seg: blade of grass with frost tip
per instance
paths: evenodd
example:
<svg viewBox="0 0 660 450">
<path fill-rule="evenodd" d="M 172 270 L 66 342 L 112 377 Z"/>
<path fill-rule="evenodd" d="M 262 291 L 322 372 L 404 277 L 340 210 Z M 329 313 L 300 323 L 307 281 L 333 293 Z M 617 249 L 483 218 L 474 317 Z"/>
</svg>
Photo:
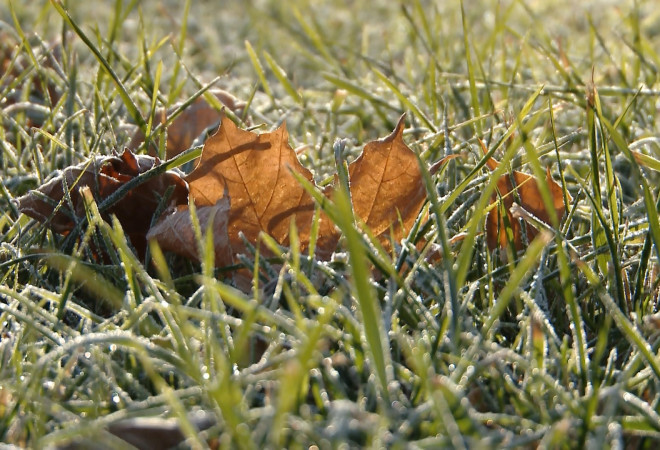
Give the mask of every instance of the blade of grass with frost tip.
<svg viewBox="0 0 660 450">
<path fill-rule="evenodd" d="M 222 105 L 215 96 L 209 94 L 207 91 L 215 85 L 221 78 L 219 75 L 212 80 L 204 85 L 199 85 L 194 78 L 190 77 L 193 81 L 198 86 L 198 90 L 194 94 L 188 98 L 170 113 L 168 114 L 164 123 L 159 122 L 152 130 L 152 136 L 154 137 L 167 128 L 176 120 L 178 116 L 195 102 L 199 97 L 204 96 L 208 103 L 219 111 L 223 109 Z M 147 141 L 145 140 L 134 152 L 138 152 L 146 147 Z M 225 108 L 225 113 L 231 116 L 231 113 Z M 185 162 L 180 164 L 181 165 L 185 164 Z M 171 168 L 175 166 L 168 166 Z"/>
<path fill-rule="evenodd" d="M 549 216 L 553 228 L 559 229 L 559 220 L 554 205 L 546 177 L 548 173 L 542 169 L 537 152 L 532 143 L 526 137 L 522 139 L 523 148 L 528 157 L 528 162 L 532 169 L 533 174 L 536 179 L 536 184 L 540 192 L 545 209 Z M 521 134 L 525 134 L 524 133 L 521 129 Z"/>
<path fill-rule="evenodd" d="M 389 254 L 383 249 L 378 240 L 371 232 L 370 228 L 366 227 L 357 233 L 365 248 L 366 254 L 370 262 L 384 275 L 389 277 L 408 295 L 414 298 L 414 294 L 408 285 L 403 280 Z M 296 172 L 290 172 L 294 177 L 315 201 L 323 212 L 327 214 L 331 221 L 336 224 L 339 220 L 340 213 L 335 203 L 329 199 L 313 184 Z M 348 186 L 348 174 L 345 163 L 338 165 L 338 177 L 342 186 Z"/>
<path fill-rule="evenodd" d="M 568 313 L 571 324 L 570 328 L 573 336 L 573 350 L 578 362 L 579 375 L 581 382 L 581 392 L 584 393 L 590 382 L 590 378 L 588 348 L 584 323 L 580 306 L 575 297 L 574 288 L 574 277 L 572 273 L 566 248 L 563 241 L 559 235 L 555 235 L 557 260 L 560 273 L 560 282 L 563 293 L 564 299 L 568 307 Z"/>
<path fill-rule="evenodd" d="M 610 137 L 621 151 L 625 154 L 631 165 L 634 174 L 639 183 L 641 184 L 649 227 L 649 232 L 647 233 L 640 257 L 640 263 L 635 284 L 636 288 L 633 297 L 633 305 L 638 305 L 641 300 L 644 281 L 652 247 L 655 248 L 656 256 L 660 261 L 660 223 L 658 217 L 660 210 L 660 194 L 656 202 L 653 197 L 646 178 L 640 168 L 634 155 L 621 135 L 605 118 L 600 118 L 610 134 Z"/>
<path fill-rule="evenodd" d="M 387 341 L 383 327 L 380 305 L 369 281 L 370 275 L 367 266 L 366 252 L 354 223 L 355 219 L 347 193 L 340 189 L 334 193 L 334 201 L 338 214 L 336 225 L 341 229 L 345 236 L 351 274 L 353 279 L 351 285 L 360 308 L 367 347 L 373 362 L 373 368 L 379 384 L 382 406 L 386 407 L 389 403 L 389 396 L 388 392 L 389 380 L 388 374 L 391 369 L 391 356 L 389 352 L 389 346 L 385 345 Z"/>
<path fill-rule="evenodd" d="M 593 216 L 598 220 L 599 230 L 601 230 L 605 238 L 605 243 L 609 251 L 609 258 L 605 255 L 607 264 L 612 264 L 612 276 L 614 277 L 617 296 L 621 308 L 629 314 L 627 301 L 625 301 L 625 291 L 622 276 L 621 260 L 618 253 L 618 246 L 613 237 L 612 232 L 608 226 L 607 221 L 599 204 L 596 203 L 596 199 L 592 196 L 584 183 L 578 179 L 583 189 L 583 191 L 590 203 Z M 609 269 L 604 272 L 605 277 L 609 275 Z"/>
<path fill-rule="evenodd" d="M 610 137 L 621 151 L 626 155 L 630 162 L 636 177 L 641 184 L 643 189 L 644 199 L 644 203 L 646 207 L 648 220 L 652 238 L 655 245 L 657 257 L 660 261 L 660 224 L 658 216 L 660 208 L 655 205 L 655 201 L 649 187 L 648 181 L 639 167 L 633 154 L 621 135 L 606 118 L 602 117 L 600 119 L 610 133 Z"/>
<path fill-rule="evenodd" d="M 560 177 L 565 208 L 565 214 L 568 215 L 568 205 L 569 207 L 568 194 L 567 196 L 568 191 L 561 161 L 561 157 L 559 151 L 559 146 L 557 138 L 555 119 L 554 111 L 552 101 L 552 95 L 548 95 L 548 109 L 550 118 L 551 130 L 553 141 L 554 148 L 557 160 L 559 170 L 558 170 Z"/>
<path fill-rule="evenodd" d="M 317 205 L 315 209 L 310 232 L 310 236 L 308 246 L 308 250 L 309 264 L 306 270 L 307 275 L 311 276 L 314 264 L 313 264 L 317 242 L 319 236 L 321 216 L 321 208 Z"/>
<path fill-rule="evenodd" d="M 458 292 L 457 275 L 454 269 L 454 262 L 450 250 L 450 246 L 443 214 L 440 210 L 440 202 L 435 184 L 425 163 L 417 156 L 418 164 L 431 205 L 438 235 L 442 249 L 443 263 L 446 276 L 446 282 L 449 288 L 449 292 L 451 309 L 451 322 L 450 330 L 452 342 L 458 343 L 458 337 L 460 333 L 459 326 L 459 322 L 460 310 L 458 298 Z M 435 355 L 439 343 L 444 336 L 437 335 L 432 348 L 432 355 Z"/>
<path fill-rule="evenodd" d="M 15 29 L 16 32 L 20 38 L 22 47 L 26 50 L 32 66 L 36 69 L 39 80 L 46 94 L 45 96 L 48 103 L 51 104 L 51 99 L 44 87 L 48 86 L 48 82 L 45 74 L 40 70 L 41 66 L 38 61 L 30 44 L 29 41 L 24 33 L 11 0 L 9 2 L 10 12 Z"/>
<path fill-rule="evenodd" d="M 599 130 L 596 124 L 596 113 L 593 107 L 589 103 L 587 106 L 587 122 L 588 140 L 590 155 L 592 181 L 594 197 L 600 206 L 601 202 L 600 172 L 599 168 L 599 153 L 598 149 L 599 137 L 602 138 L 599 134 Z"/>
<path fill-rule="evenodd" d="M 63 109 L 65 114 L 69 118 L 76 114 L 78 82 L 78 69 L 79 67 L 78 60 L 75 53 L 70 56 L 70 62 L 66 76 L 67 80 L 67 87 L 65 95 L 66 97 Z M 74 145 L 74 134 L 73 121 L 69 121 L 65 126 L 64 124 L 59 128 L 64 130 L 64 140 L 71 149 Z M 68 166 L 73 165 L 73 150 L 67 150 L 65 156 L 66 165 Z"/>
<path fill-rule="evenodd" d="M 493 100 L 493 89 L 498 89 L 496 85 L 491 82 L 489 77 L 484 68 L 480 52 L 475 49 L 474 53 L 474 57 L 482 80 L 481 84 L 484 92 L 483 99 L 483 104 L 479 107 L 485 110 L 495 111 L 495 103 Z"/>
<path fill-rule="evenodd" d="M 175 286 L 164 254 L 162 250 L 155 239 L 149 240 L 149 246 L 151 258 L 152 263 L 155 268 L 159 278 L 164 282 L 168 289 L 174 290 Z"/>
<path fill-rule="evenodd" d="M 578 260 L 576 263 L 578 268 L 584 274 L 591 285 L 597 290 L 599 299 L 607 311 L 613 318 L 616 325 L 632 347 L 639 351 L 651 369 L 655 376 L 656 380 L 660 380 L 660 362 L 654 352 L 650 345 L 639 332 L 634 324 L 630 322 L 626 316 L 606 291 L 599 278 L 586 264 Z"/>
<path fill-rule="evenodd" d="M 138 16 L 137 25 L 136 47 L 140 48 L 141 54 L 140 62 L 142 65 L 142 76 L 144 89 L 147 96 L 153 96 L 154 90 L 154 81 L 151 74 L 151 59 L 149 56 L 149 52 L 146 41 L 144 20 L 142 8 L 139 8 L 137 12 Z"/>
<path fill-rule="evenodd" d="M 137 325 L 137 330 L 144 336 L 155 336 L 161 331 L 161 327 L 157 324 L 153 317 L 149 316 L 144 309 L 145 305 L 149 309 L 148 303 L 142 303 L 143 294 L 142 290 L 143 286 L 160 303 L 166 302 L 156 285 L 146 272 L 133 251 L 129 246 L 128 241 L 121 224 L 116 216 L 112 216 L 112 226 L 105 221 L 101 221 L 98 226 L 102 234 L 109 236 L 121 259 L 121 267 L 124 273 L 124 277 L 129 288 L 125 293 L 125 304 L 129 303 L 129 320 L 125 323 L 125 327 L 133 320 Z"/>
<path fill-rule="evenodd" d="M 264 51 L 263 55 L 268 65 L 272 71 L 275 76 L 282 85 L 285 90 L 293 100 L 297 103 L 301 105 L 303 104 L 303 99 L 299 92 L 295 89 L 288 78 L 287 74 L 276 62 L 273 58 L 268 52 Z"/>
<path fill-rule="evenodd" d="M 133 119 L 142 130 L 146 130 L 146 123 L 139 110 L 131 98 L 123 84 L 114 70 L 96 47 L 72 18 L 64 8 L 60 0 L 50 0 L 51 4 L 69 26 L 71 26 L 75 32 L 91 51 L 102 66 L 110 76 L 114 82 L 118 92 L 128 112 Z"/>
<path fill-rule="evenodd" d="M 607 223 L 603 224 L 603 222 L 599 220 L 599 214 L 592 208 L 590 215 L 590 232 L 591 244 L 594 249 L 599 249 L 608 245 L 607 233 L 611 231 L 603 228 L 608 227 Z M 595 256 L 596 264 L 602 276 L 608 276 L 608 267 L 609 259 L 607 254 L 598 251 Z M 599 204 L 598 208 L 602 216 L 602 211 Z"/>
<path fill-rule="evenodd" d="M 473 116 L 481 116 L 479 99 L 475 79 L 474 68 L 472 64 L 472 59 L 471 55 L 469 38 L 468 33 L 469 35 L 463 0 L 460 1 L 463 36 L 465 55 L 465 61 L 467 65 L 468 78 L 471 101 L 471 105 L 473 109 Z M 479 136 L 482 132 L 482 121 L 475 122 L 476 131 Z"/>
<path fill-rule="evenodd" d="M 413 7 L 414 12 L 416 13 L 420 20 L 422 25 L 421 27 L 424 32 L 424 36 L 432 52 L 436 52 L 440 46 L 435 31 L 436 30 L 432 31 L 427 17 L 427 11 L 425 10 L 425 6 L 422 5 L 420 0 L 414 0 Z M 415 33 L 421 34 L 418 29 Z"/>
<path fill-rule="evenodd" d="M 610 212 L 609 217 L 611 222 L 610 226 L 612 231 L 615 242 L 619 243 L 619 229 L 620 219 L 618 209 L 618 204 L 616 186 L 614 171 L 612 164 L 612 160 L 607 139 L 602 139 L 601 147 L 604 155 L 605 163 L 605 174 L 607 201 Z M 597 117 L 603 117 L 600 97 L 598 92 L 594 87 L 594 99 L 595 109 Z M 599 119 L 599 131 L 600 136 L 605 136 L 605 131 L 602 123 Z M 616 121 L 618 123 L 623 116 Z"/>
<path fill-rule="evenodd" d="M 381 71 L 376 68 L 372 68 L 372 72 L 382 81 L 407 109 L 409 109 L 416 116 L 420 118 L 425 125 L 429 128 L 431 132 L 436 133 L 437 129 L 426 115 L 421 111 L 417 105 L 410 100 L 409 96 L 404 95 L 397 87 L 397 86 L 388 79 Z"/>
<path fill-rule="evenodd" d="M 120 223 L 116 216 L 112 216 L 113 228 L 113 232 L 111 232 L 111 238 L 115 244 L 118 253 L 121 260 L 121 268 L 123 272 L 123 276 L 127 283 L 129 288 L 126 292 L 126 298 L 129 309 L 133 310 L 143 302 L 143 296 L 141 287 L 135 274 L 135 268 L 132 261 L 133 252 L 128 247 L 124 233 Z"/>
<path fill-rule="evenodd" d="M 245 40 L 244 42 L 248 55 L 260 81 L 263 88 L 267 95 L 274 101 L 274 97 L 270 88 L 268 81 L 267 81 L 263 67 L 255 51 L 249 41 Z"/>
<path fill-rule="evenodd" d="M 122 12 L 123 1 L 115 1 L 115 7 L 114 12 L 112 20 L 110 27 L 110 34 L 108 38 L 108 42 L 110 45 L 114 44 L 116 40 L 119 35 L 119 31 L 121 28 L 121 26 L 126 19 L 128 14 L 132 11 L 136 4 L 140 0 L 132 0 L 127 6 L 123 15 Z"/>
<path fill-rule="evenodd" d="M 40 128 L 36 128 L 35 127 L 34 132 L 43 136 L 47 139 L 53 144 L 61 148 L 66 151 L 70 151 L 72 150 L 66 143 L 44 130 Z"/>
<path fill-rule="evenodd" d="M 545 246 L 552 238 L 545 233 L 541 233 L 531 242 L 524 255 L 515 267 L 510 275 L 509 279 L 496 300 L 495 304 L 489 313 L 488 318 L 483 327 L 484 336 L 490 334 L 495 323 L 505 311 L 510 301 L 518 289 L 520 289 L 523 282 L 532 270 L 539 258 Z"/>
</svg>

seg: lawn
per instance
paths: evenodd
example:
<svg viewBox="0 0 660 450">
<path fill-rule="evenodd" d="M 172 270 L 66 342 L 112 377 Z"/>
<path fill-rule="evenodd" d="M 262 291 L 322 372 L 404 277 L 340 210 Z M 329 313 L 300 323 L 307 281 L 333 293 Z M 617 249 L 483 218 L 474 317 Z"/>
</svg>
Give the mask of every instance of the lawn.
<svg viewBox="0 0 660 450">
<path fill-rule="evenodd" d="M 0 442 L 31 448 L 277 448 L 656 448 L 660 443 L 660 124 L 660 11 L 654 1 L 543 2 L 534 0 L 394 1 L 107 1 L 9 0 L 0 9 Z M 190 193 L 207 194 L 194 173 L 208 160 L 218 123 L 251 136 L 278 136 L 286 123 L 284 148 L 312 173 L 276 187 L 274 193 L 310 199 L 313 226 L 285 221 L 284 234 L 252 234 L 230 213 L 214 216 L 232 240 L 232 249 L 220 259 L 217 234 L 204 232 L 201 206 L 191 206 L 190 243 L 166 250 L 129 232 L 138 215 L 146 227 L 159 221 L 174 189 L 153 194 L 147 187 L 159 169 L 143 171 L 105 197 L 92 180 L 86 190 L 62 176 L 55 183 L 64 194 L 49 203 L 71 223 L 64 231 L 55 212 L 35 219 L 18 199 L 57 177 L 64 169 L 120 154 L 127 145 L 139 155 L 157 155 L 166 167 L 189 181 Z M 386 145 L 391 139 L 408 149 L 419 177 L 385 194 L 385 176 L 373 191 L 371 209 L 393 204 L 387 225 L 378 232 L 362 211 L 356 165 L 365 147 Z M 404 213 L 413 200 L 406 192 L 414 182 L 421 186 L 423 207 Z M 185 115 L 202 104 L 212 119 Z M 265 180 L 270 159 L 252 175 Z M 134 193 L 148 191 L 151 210 Z M 190 133 L 175 131 L 177 115 Z M 121 217 L 127 204 L 139 211 Z M 375 168 L 364 177 L 378 179 Z"/>
</svg>

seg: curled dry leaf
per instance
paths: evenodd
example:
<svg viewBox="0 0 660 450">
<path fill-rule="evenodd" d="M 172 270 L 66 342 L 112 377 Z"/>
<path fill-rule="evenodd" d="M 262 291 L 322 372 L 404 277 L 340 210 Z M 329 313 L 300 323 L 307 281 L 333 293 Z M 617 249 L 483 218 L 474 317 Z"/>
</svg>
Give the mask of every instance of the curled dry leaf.
<svg viewBox="0 0 660 450">
<path fill-rule="evenodd" d="M 188 205 L 178 205 L 165 212 L 159 222 L 150 229 L 146 236 L 148 240 L 155 239 L 164 250 L 171 251 L 193 260 L 199 260 L 197 241 L 193 231 L 191 215 Z M 222 197 L 213 205 L 197 207 L 196 211 L 203 236 L 207 231 L 210 224 L 212 227 L 211 232 L 213 237 L 215 258 L 215 264 L 219 267 L 230 265 L 232 261 L 232 254 L 227 231 L 227 224 L 229 216 L 230 202 L 229 197 Z"/>
<path fill-rule="evenodd" d="M 166 155 L 167 159 L 171 159 L 192 146 L 193 141 L 207 128 L 220 122 L 221 114 L 202 97 L 199 97 L 173 120 L 167 129 Z M 224 90 L 216 89 L 211 92 L 225 107 L 239 116 L 243 115 L 246 104 Z M 156 123 L 164 124 L 177 107 L 176 106 L 166 110 L 162 108 L 157 110 L 154 118 Z M 137 149 L 144 141 L 145 137 L 143 131 L 138 128 L 127 147 L 133 150 Z M 149 150 L 150 154 L 155 155 L 156 149 L 152 146 Z"/>
<path fill-rule="evenodd" d="M 96 202 L 100 203 L 111 195 L 127 182 L 160 163 L 159 159 L 144 155 L 135 155 L 126 149 L 120 156 L 97 157 L 78 165 L 69 167 L 46 183 L 16 200 L 19 211 L 46 224 L 56 233 L 67 234 L 72 230 L 76 223 L 85 216 L 84 203 L 79 191 L 84 186 L 89 186 Z M 137 251 L 142 254 L 146 246 L 146 235 L 153 215 L 162 197 L 170 186 L 175 186 L 170 200 L 174 204 L 187 204 L 188 190 L 186 182 L 175 172 L 169 171 L 150 179 L 128 192 L 125 196 L 103 213 L 106 219 L 112 214 L 116 215 Z M 70 202 L 64 196 L 68 191 Z"/>
<path fill-rule="evenodd" d="M 550 216 L 544 205 L 539 186 L 539 181 L 533 176 L 514 170 L 511 177 L 508 173 L 501 176 L 497 182 L 497 190 L 502 201 L 502 208 L 496 206 L 491 209 L 487 216 L 486 225 L 486 237 L 488 248 L 492 250 L 499 246 L 506 249 L 508 242 L 504 217 L 501 213 L 501 208 L 505 211 L 508 224 L 513 233 L 513 242 L 516 250 L 523 250 L 522 226 L 513 214 L 515 197 L 515 191 L 520 201 L 515 208 L 520 208 L 546 224 L 551 225 Z M 548 167 L 546 174 L 546 182 L 549 188 L 553 203 L 553 207 L 558 219 L 562 219 L 565 211 L 564 194 L 561 186 L 553 180 Z M 527 239 L 531 241 L 538 233 L 537 229 L 533 228 L 529 221 L 525 221 Z M 486 164 L 490 170 L 495 170 L 500 164 L 491 157 Z M 498 196 L 496 192 L 492 197 L 491 205 L 498 201 Z M 518 211 L 515 216 L 524 218 L 529 216 L 522 214 Z M 566 193 L 569 200 L 571 195 Z"/>
</svg>

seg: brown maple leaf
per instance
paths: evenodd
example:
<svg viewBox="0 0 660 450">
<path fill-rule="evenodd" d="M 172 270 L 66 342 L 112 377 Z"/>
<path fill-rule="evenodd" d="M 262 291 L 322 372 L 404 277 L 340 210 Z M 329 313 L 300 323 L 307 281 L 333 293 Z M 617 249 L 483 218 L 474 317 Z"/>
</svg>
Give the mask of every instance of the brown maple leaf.
<svg viewBox="0 0 660 450">
<path fill-rule="evenodd" d="M 244 247 L 240 232 L 250 242 L 255 243 L 261 231 L 269 235 L 282 245 L 288 245 L 291 220 L 295 221 L 302 249 L 308 246 L 315 207 L 313 199 L 291 173 L 295 171 L 313 184 L 312 173 L 302 166 L 288 140 L 288 133 L 284 124 L 273 132 L 259 135 L 240 129 L 229 119 L 223 119 L 219 130 L 205 144 L 199 164 L 187 178 L 196 205 L 202 206 L 214 204 L 227 193 L 231 201 L 231 209 L 229 213 L 228 232 L 233 252 L 242 252 Z M 326 216 L 322 214 L 319 241 L 319 249 L 335 248 L 338 236 L 332 224 Z"/>
<path fill-rule="evenodd" d="M 174 119 L 167 129 L 166 158 L 171 159 L 192 146 L 193 141 L 207 128 L 220 122 L 221 114 L 202 97 L 199 97 Z M 224 90 L 216 89 L 211 92 L 225 107 L 239 116 L 243 115 L 246 104 Z M 164 124 L 177 107 L 173 107 L 168 110 L 162 108 L 157 110 L 154 117 L 154 122 Z M 145 137 L 143 131 L 138 128 L 127 147 L 133 150 L 137 149 L 144 141 Z M 156 149 L 153 145 L 148 149 L 151 155 L 156 155 Z"/>
<path fill-rule="evenodd" d="M 90 188 L 96 202 L 100 203 L 129 181 L 160 163 L 159 159 L 144 155 L 135 155 L 126 149 L 121 155 L 103 157 L 99 156 L 75 166 L 68 167 L 58 175 L 38 188 L 17 199 L 18 210 L 31 217 L 47 224 L 54 232 L 68 234 L 85 215 L 84 203 L 79 191 L 84 185 Z M 154 213 L 162 197 L 170 186 L 175 186 L 170 200 L 175 204 L 187 203 L 188 191 L 187 183 L 175 172 L 168 171 L 150 179 L 131 190 L 116 203 L 102 213 L 106 221 L 111 214 L 116 215 L 125 231 L 140 254 L 144 254 L 146 246 L 146 235 Z M 70 203 L 65 197 L 68 191 Z"/>
<path fill-rule="evenodd" d="M 390 241 L 390 230 L 394 231 L 392 237 L 397 242 L 409 232 L 427 196 L 416 154 L 403 142 L 403 134 L 405 115 L 402 115 L 392 133 L 385 138 L 366 144 L 362 153 L 349 167 L 350 192 L 355 213 L 387 249 Z M 402 223 L 397 219 L 401 217 Z"/>
<path fill-rule="evenodd" d="M 514 247 L 518 251 L 524 248 L 521 225 L 518 219 L 519 217 L 526 218 L 530 214 L 546 224 L 551 225 L 550 215 L 545 207 L 539 187 L 539 180 L 533 176 L 514 170 L 511 177 L 508 173 L 501 176 L 497 182 L 497 190 L 502 201 L 507 220 L 512 232 Z M 498 246 L 506 248 L 508 244 L 505 219 L 501 212 L 501 208 L 496 205 L 489 211 L 486 221 L 486 238 L 488 247 L 491 251 Z M 565 210 L 564 195 L 562 187 L 553 180 L 548 167 L 546 173 L 546 182 L 549 188 L 557 218 L 561 220 Z M 530 242 L 539 232 L 525 219 L 525 231 Z M 486 163 L 490 170 L 495 170 L 500 164 L 491 157 Z M 498 201 L 498 196 L 495 192 L 491 199 L 491 206 Z M 515 196 L 515 191 L 521 203 L 514 208 Z M 484 152 L 488 151 L 483 147 Z M 570 196 L 567 192 L 568 200 Z"/>
</svg>

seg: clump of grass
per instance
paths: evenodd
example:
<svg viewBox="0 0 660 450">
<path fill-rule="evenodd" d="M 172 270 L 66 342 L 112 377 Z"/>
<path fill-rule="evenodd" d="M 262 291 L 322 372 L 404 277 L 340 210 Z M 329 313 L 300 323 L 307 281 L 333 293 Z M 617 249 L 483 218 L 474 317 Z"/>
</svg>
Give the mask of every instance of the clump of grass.
<svg viewBox="0 0 660 450">
<path fill-rule="evenodd" d="M 93 26 L 86 6 L 63 2 L 10 3 L 3 11 L 0 45 L 4 74 L 0 79 L 0 172 L 2 179 L 0 226 L 0 440 L 38 448 L 88 439 L 111 448 L 142 433 L 138 418 L 158 418 L 162 438 L 173 418 L 179 435 L 191 447 L 413 446 L 423 448 L 515 447 L 519 446 L 652 448 L 660 436 L 658 326 L 660 241 L 656 107 L 658 87 L 652 4 L 613 10 L 576 5 L 555 9 L 534 1 L 473 5 L 377 2 L 367 10 L 356 4 L 337 6 L 335 2 L 265 2 L 264 9 L 229 2 L 223 11 L 190 2 L 172 9 L 116 1 Z M 296 247 L 281 248 L 266 238 L 240 261 L 254 272 L 254 294 L 238 292 L 212 265 L 210 251 L 198 266 L 151 248 L 151 265 L 137 260 L 118 222 L 105 223 L 91 200 L 86 225 L 67 238 L 52 233 L 17 212 L 11 201 L 67 165 L 123 147 L 137 128 L 162 148 L 164 127 L 153 126 L 154 108 L 194 100 L 215 82 L 248 101 L 253 123 L 269 129 L 285 119 L 303 160 L 322 178 L 343 168 L 332 145 L 339 138 L 349 160 L 365 141 L 387 134 L 403 111 L 410 113 L 406 139 L 425 166 L 448 154 L 462 154 L 437 175 L 425 174 L 429 200 L 411 234 L 387 254 L 353 223 L 347 197 L 323 205 L 345 235 L 332 261 L 320 262 Z M 485 216 L 499 173 L 487 173 L 479 139 L 500 162 L 501 174 L 515 168 L 542 178 L 547 165 L 570 197 L 563 222 L 552 222 L 550 239 L 533 241 L 518 255 L 511 249 L 489 252 L 483 234 Z M 101 247 L 114 265 L 99 264 L 92 251 Z M 184 164 L 198 149 L 170 164 Z M 209 248 L 200 232 L 199 248 Z"/>
</svg>

